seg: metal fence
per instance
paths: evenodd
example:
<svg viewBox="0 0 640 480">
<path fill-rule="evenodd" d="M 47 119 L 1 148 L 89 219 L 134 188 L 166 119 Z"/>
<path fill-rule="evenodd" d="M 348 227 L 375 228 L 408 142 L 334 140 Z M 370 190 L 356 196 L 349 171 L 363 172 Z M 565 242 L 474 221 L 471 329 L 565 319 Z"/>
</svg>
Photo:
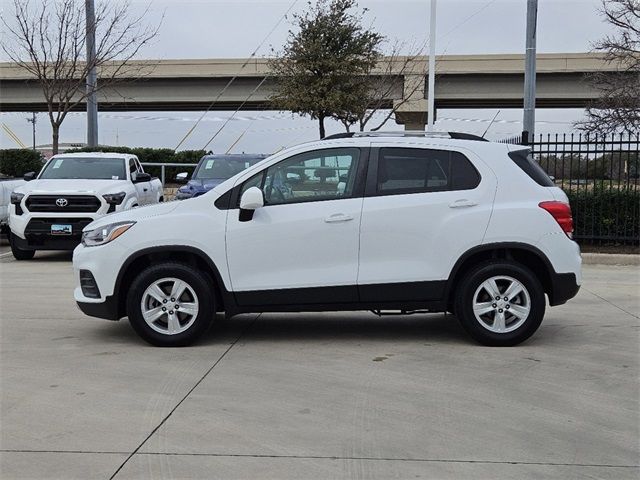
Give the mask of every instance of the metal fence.
<svg viewBox="0 0 640 480">
<path fill-rule="evenodd" d="M 530 145 L 534 156 L 541 166 L 568 195 L 572 206 L 575 230 L 574 236 L 580 243 L 640 245 L 640 134 L 628 135 L 594 136 L 582 134 L 548 134 L 536 136 Z M 511 138 L 504 143 L 521 143 L 521 138 Z"/>
<path fill-rule="evenodd" d="M 172 170 L 179 169 L 184 170 L 188 170 L 194 168 L 199 164 L 195 163 L 170 163 L 148 162 L 141 162 L 141 165 L 147 169 L 150 173 L 155 173 L 151 170 L 155 168 L 160 168 L 160 177 L 163 188 L 166 184 L 166 167 L 172 168 Z M 172 177 L 168 180 L 174 180 Z"/>
</svg>

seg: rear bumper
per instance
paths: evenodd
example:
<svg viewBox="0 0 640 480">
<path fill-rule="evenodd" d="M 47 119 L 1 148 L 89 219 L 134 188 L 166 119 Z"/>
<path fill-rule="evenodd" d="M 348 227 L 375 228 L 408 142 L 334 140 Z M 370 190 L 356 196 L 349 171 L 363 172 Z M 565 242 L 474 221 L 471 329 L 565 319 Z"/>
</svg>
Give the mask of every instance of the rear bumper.
<svg viewBox="0 0 640 480">
<path fill-rule="evenodd" d="M 576 296 L 581 286 L 577 282 L 576 274 L 572 273 L 553 273 L 551 280 L 551 292 L 549 292 L 549 302 L 552 307 L 566 303 L 570 299 Z"/>
</svg>

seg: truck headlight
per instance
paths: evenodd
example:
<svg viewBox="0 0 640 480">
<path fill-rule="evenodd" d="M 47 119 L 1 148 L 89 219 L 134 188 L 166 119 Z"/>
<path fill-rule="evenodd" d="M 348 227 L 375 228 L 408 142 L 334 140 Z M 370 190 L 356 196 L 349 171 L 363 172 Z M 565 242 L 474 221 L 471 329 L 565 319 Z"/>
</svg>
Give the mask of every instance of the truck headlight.
<svg viewBox="0 0 640 480">
<path fill-rule="evenodd" d="M 87 247 L 103 245 L 108 243 L 114 240 L 123 234 L 137 222 L 132 221 L 127 222 L 119 222 L 106 225 L 89 231 L 83 232 L 82 237 L 82 244 Z"/>
<path fill-rule="evenodd" d="M 12 192 L 10 196 L 10 203 L 15 205 L 19 205 L 26 194 L 20 193 Z"/>
<path fill-rule="evenodd" d="M 119 205 L 121 204 L 127 194 L 124 192 L 118 192 L 120 193 L 107 194 L 103 195 L 103 197 L 108 204 Z"/>
</svg>

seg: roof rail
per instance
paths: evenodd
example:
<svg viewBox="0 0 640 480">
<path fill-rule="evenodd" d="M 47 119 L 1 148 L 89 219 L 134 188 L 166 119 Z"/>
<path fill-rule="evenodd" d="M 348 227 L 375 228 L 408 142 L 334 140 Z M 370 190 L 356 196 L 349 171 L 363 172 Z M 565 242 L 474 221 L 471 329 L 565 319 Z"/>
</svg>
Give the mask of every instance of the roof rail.
<svg viewBox="0 0 640 480">
<path fill-rule="evenodd" d="M 325 137 L 323 140 L 327 140 L 344 138 L 365 137 L 415 137 L 438 138 L 445 138 L 465 140 L 483 141 L 487 142 L 488 140 L 480 136 L 462 132 L 436 132 L 417 130 L 407 130 L 403 131 L 377 131 L 351 132 L 339 133 Z"/>
</svg>

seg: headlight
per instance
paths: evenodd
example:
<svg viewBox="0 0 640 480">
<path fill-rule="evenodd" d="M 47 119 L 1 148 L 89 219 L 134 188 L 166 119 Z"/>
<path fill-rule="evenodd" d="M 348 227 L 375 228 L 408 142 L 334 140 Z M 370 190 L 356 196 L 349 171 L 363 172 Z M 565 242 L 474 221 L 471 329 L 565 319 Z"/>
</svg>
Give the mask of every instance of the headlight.
<svg viewBox="0 0 640 480">
<path fill-rule="evenodd" d="M 107 194 L 103 195 L 103 197 L 108 204 L 116 205 L 120 205 L 124 199 L 127 193 L 123 192 L 118 192 L 120 193 Z"/>
<path fill-rule="evenodd" d="M 124 233 L 137 222 L 130 221 L 128 222 L 120 222 L 111 224 L 95 229 L 88 231 L 82 233 L 82 244 L 87 247 L 103 245 L 108 243 L 117 238 Z"/>
<path fill-rule="evenodd" d="M 26 194 L 20 193 L 12 192 L 10 196 L 10 200 L 11 204 L 18 205 L 20 204 L 25 195 Z"/>
</svg>

